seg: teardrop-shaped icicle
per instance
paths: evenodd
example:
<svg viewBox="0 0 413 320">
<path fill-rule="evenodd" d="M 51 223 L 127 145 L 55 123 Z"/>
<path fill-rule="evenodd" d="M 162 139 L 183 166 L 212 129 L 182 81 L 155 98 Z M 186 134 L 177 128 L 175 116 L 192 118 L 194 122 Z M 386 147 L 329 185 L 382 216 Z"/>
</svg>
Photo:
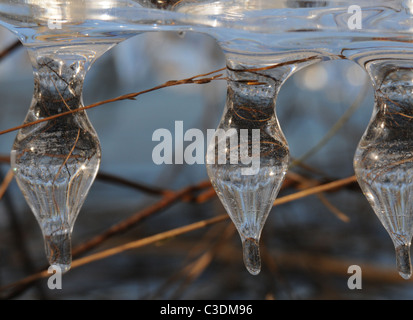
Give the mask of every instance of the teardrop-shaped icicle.
<svg viewBox="0 0 413 320">
<path fill-rule="evenodd" d="M 278 122 L 275 112 L 275 99 L 282 81 L 289 75 L 291 69 L 257 71 L 249 72 L 242 68 L 237 69 L 228 69 L 229 78 L 227 92 L 227 100 L 223 116 L 217 130 L 209 143 L 207 155 L 207 171 L 214 188 L 237 229 L 243 242 L 244 264 L 251 274 L 256 275 L 260 272 L 261 266 L 259 250 L 259 241 L 263 227 L 281 186 L 289 165 L 289 149 Z"/>
<path fill-rule="evenodd" d="M 360 186 L 373 208 L 376 214 L 386 229 L 393 241 L 396 251 L 397 268 L 404 279 L 411 277 L 411 267 L 409 250 L 413 232 L 413 132 L 412 128 L 413 110 L 413 62 L 409 68 L 404 60 L 397 68 L 397 60 L 392 60 L 387 63 L 380 60 L 378 64 L 371 64 L 368 69 L 376 87 L 374 112 L 368 127 L 361 140 L 355 154 L 354 163 L 355 172 Z"/>
<path fill-rule="evenodd" d="M 45 249 L 50 265 L 59 266 L 62 272 L 69 270 L 71 263 L 71 236 L 74 224 L 78 214 L 98 171 L 101 155 L 100 144 L 96 133 L 89 121 L 85 111 L 80 111 L 71 114 L 26 127 L 20 130 L 17 135 L 11 153 L 11 163 L 18 184 L 41 228 L 44 237 Z M 84 78 L 89 65 L 96 52 L 82 48 L 86 54 L 81 56 L 75 56 L 76 50 L 70 51 L 66 54 L 62 51 L 50 51 L 59 53 L 48 53 L 29 50 L 34 68 L 35 87 L 33 98 L 25 123 L 31 122 L 68 111 L 77 109 L 83 106 L 81 96 Z"/>
</svg>

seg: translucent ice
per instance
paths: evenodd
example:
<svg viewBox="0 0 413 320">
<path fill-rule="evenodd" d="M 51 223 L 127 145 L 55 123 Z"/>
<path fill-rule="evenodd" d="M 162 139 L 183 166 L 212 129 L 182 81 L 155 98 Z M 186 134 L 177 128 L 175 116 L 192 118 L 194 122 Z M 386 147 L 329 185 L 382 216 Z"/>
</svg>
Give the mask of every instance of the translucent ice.
<svg viewBox="0 0 413 320">
<path fill-rule="evenodd" d="M 99 140 L 84 111 L 80 111 L 75 113 L 40 123 L 21 129 L 18 133 L 11 152 L 11 162 L 17 182 L 35 216 L 42 230 L 49 263 L 60 267 L 62 272 L 68 271 L 71 264 L 71 234 L 75 220 L 98 171 L 101 154 Z M 71 110 L 77 109 L 82 106 L 81 95 L 85 70 L 85 61 L 65 59 L 61 57 L 40 56 L 32 54 L 32 61 L 34 66 L 35 86 L 33 98 L 25 123 L 31 122 Z"/>
<path fill-rule="evenodd" d="M 375 73 L 370 72 L 375 80 L 376 90 L 374 112 L 368 127 L 357 149 L 354 161 L 354 168 L 360 185 L 363 191 L 378 217 L 389 234 L 394 244 L 396 251 L 396 261 L 399 272 L 403 278 L 410 278 L 412 272 L 410 260 L 410 247 L 413 231 L 413 132 L 412 128 L 413 114 L 413 69 L 404 67 L 397 68 L 393 61 L 387 65 L 382 65 L 374 69 Z"/>
<path fill-rule="evenodd" d="M 280 128 L 275 112 L 275 97 L 279 87 L 279 83 L 266 77 L 246 72 L 231 72 L 232 79 L 228 84 L 227 99 L 224 114 L 213 138 L 209 144 L 207 158 L 207 170 L 211 181 L 220 199 L 239 232 L 243 245 L 244 263 L 249 272 L 254 275 L 259 274 L 261 267 L 259 248 L 259 241 L 263 227 L 277 195 L 287 170 L 289 162 L 289 153 L 287 143 Z M 255 82 L 242 81 L 251 77 Z"/>
</svg>

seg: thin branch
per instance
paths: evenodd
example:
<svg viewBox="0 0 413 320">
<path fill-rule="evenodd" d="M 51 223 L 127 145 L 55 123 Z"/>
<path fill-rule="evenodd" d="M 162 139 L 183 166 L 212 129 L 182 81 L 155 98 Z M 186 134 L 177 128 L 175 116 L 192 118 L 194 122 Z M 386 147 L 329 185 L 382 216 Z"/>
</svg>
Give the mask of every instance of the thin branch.
<svg viewBox="0 0 413 320">
<path fill-rule="evenodd" d="M 11 169 L 10 168 L 6 175 L 4 179 L 3 180 L 2 184 L 0 186 L 0 199 L 2 199 L 10 184 L 14 177 L 13 170 Z"/>
<path fill-rule="evenodd" d="M 190 224 L 185 226 L 176 228 L 165 232 L 158 233 L 158 234 L 134 241 L 109 249 L 73 261 L 72 266 L 73 269 L 95 261 L 101 260 L 126 251 L 128 250 L 135 249 L 167 239 L 191 232 L 228 219 L 228 215 L 220 215 L 220 216 Z"/>
<path fill-rule="evenodd" d="M 280 198 L 275 200 L 274 205 L 280 205 L 286 203 L 306 197 L 312 195 L 322 192 L 326 192 L 327 191 L 332 192 L 347 185 L 357 182 L 356 176 L 352 176 L 347 178 L 339 180 L 329 183 L 314 187 L 291 194 Z"/>
</svg>

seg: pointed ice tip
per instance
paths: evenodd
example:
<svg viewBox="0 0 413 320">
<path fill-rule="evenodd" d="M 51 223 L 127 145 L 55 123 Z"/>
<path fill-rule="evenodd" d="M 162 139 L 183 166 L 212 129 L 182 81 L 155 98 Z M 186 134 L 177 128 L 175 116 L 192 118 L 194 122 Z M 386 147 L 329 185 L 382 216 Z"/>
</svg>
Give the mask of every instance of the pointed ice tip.
<svg viewBox="0 0 413 320">
<path fill-rule="evenodd" d="M 50 265 L 56 269 L 54 270 L 61 272 L 62 274 L 66 272 L 70 269 L 72 260 L 71 247 L 71 232 L 63 232 L 59 233 L 55 233 L 49 236 L 44 236 L 45 248 L 46 254 Z"/>
<path fill-rule="evenodd" d="M 397 268 L 401 277 L 407 280 L 410 279 L 410 278 L 412 274 L 412 270 L 410 258 L 410 245 L 403 244 L 405 245 L 396 246 L 396 260 Z"/>
<path fill-rule="evenodd" d="M 248 238 L 243 241 L 243 254 L 244 262 L 245 266 L 250 273 L 250 274 L 254 275 L 258 275 L 260 273 L 261 267 L 261 262 L 259 250 L 259 245 L 257 240 L 252 238 Z"/>
<path fill-rule="evenodd" d="M 399 272 L 400 275 L 403 279 L 408 280 L 411 278 L 411 273 L 406 274 L 406 273 Z"/>
</svg>

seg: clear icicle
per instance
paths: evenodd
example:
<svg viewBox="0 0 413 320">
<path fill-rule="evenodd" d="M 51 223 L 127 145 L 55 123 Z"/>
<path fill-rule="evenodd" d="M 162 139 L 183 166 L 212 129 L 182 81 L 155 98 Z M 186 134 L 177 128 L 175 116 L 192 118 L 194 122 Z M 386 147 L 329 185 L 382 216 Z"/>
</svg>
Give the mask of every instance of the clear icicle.
<svg viewBox="0 0 413 320">
<path fill-rule="evenodd" d="M 62 272 L 69 270 L 71 263 L 71 236 L 75 220 L 98 171 L 101 155 L 100 145 L 95 131 L 89 121 L 84 110 L 75 113 L 21 129 L 18 133 L 11 152 L 11 163 L 16 179 L 21 190 L 38 221 L 43 234 L 46 252 L 50 264 L 60 267 Z M 32 103 L 25 121 L 27 123 L 70 110 L 76 109 L 82 106 L 81 94 L 87 66 L 90 62 L 88 58 L 83 59 L 74 59 L 74 55 L 40 55 L 35 52 L 30 51 L 34 68 L 35 86 Z"/>
<path fill-rule="evenodd" d="M 259 248 L 259 243 L 261 232 L 281 185 L 288 168 L 289 160 L 289 149 L 278 122 L 275 112 L 275 98 L 281 82 L 264 74 L 251 73 L 242 71 L 228 71 L 231 79 L 228 83 L 227 100 L 223 117 L 208 147 L 207 160 L 207 171 L 211 181 L 220 199 L 235 225 L 240 235 L 243 244 L 244 260 L 245 265 L 249 272 L 254 275 L 259 274 L 261 267 Z"/>
<path fill-rule="evenodd" d="M 360 142 L 355 155 L 354 166 L 356 175 L 363 191 L 378 217 L 389 234 L 395 246 L 397 267 L 402 277 L 406 279 L 411 277 L 410 246 L 413 233 L 413 133 L 412 127 L 413 109 L 413 68 L 407 66 L 401 62 L 401 68 L 397 67 L 397 61 L 392 61 L 388 63 L 384 62 L 379 65 L 371 65 L 369 71 L 376 85 L 375 104 L 373 115 L 368 127 Z"/>
</svg>

